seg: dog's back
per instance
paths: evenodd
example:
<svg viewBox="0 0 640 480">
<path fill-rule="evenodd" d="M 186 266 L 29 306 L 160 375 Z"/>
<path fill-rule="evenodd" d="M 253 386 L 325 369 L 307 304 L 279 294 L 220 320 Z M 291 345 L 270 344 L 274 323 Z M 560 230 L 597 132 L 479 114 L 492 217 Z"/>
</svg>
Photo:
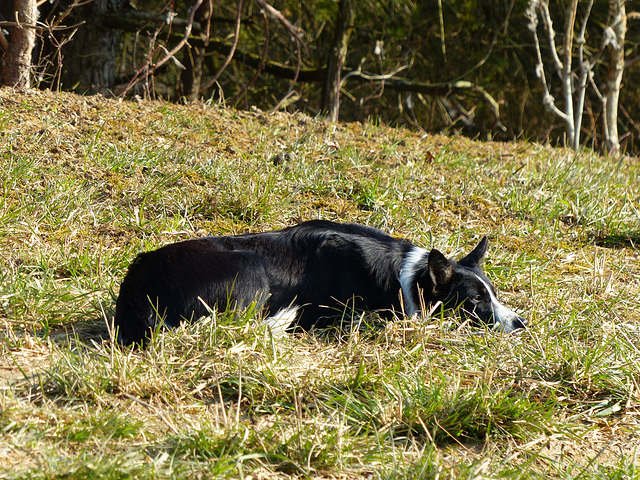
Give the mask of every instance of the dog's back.
<svg viewBox="0 0 640 480">
<path fill-rule="evenodd" d="M 136 257 L 122 283 L 116 305 L 115 324 L 120 342 L 126 344 L 142 342 L 160 321 L 170 328 L 177 326 L 182 319 L 193 320 L 208 314 L 208 308 L 224 309 L 228 307 L 240 307 L 267 295 L 270 288 L 262 257 L 254 252 L 225 250 L 206 239 L 196 239 L 168 245 L 154 251 L 140 254 Z"/>
</svg>

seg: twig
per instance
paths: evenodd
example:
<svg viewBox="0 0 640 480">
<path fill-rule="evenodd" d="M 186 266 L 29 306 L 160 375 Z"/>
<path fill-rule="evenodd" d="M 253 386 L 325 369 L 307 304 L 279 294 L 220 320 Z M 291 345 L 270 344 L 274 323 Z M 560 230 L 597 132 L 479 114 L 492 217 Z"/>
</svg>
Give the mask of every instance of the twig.
<svg viewBox="0 0 640 480">
<path fill-rule="evenodd" d="M 556 70 L 559 72 L 563 70 L 564 67 L 558 55 L 557 48 L 555 42 L 555 32 L 553 29 L 553 24 L 548 7 L 548 2 L 542 2 L 540 7 L 541 11 L 541 15 L 545 24 L 549 38 L 549 42 L 552 55 Z"/>
<path fill-rule="evenodd" d="M 308 50 L 306 45 L 302 41 L 302 37 L 304 34 L 304 30 L 291 24 L 282 13 L 270 5 L 265 2 L 265 0 L 255 0 L 255 2 L 269 14 L 279 21 L 285 28 L 289 31 L 296 41 L 296 43 L 300 42 L 304 47 L 306 56 L 308 56 Z"/>
<path fill-rule="evenodd" d="M 567 122 L 567 115 L 556 106 L 554 99 L 550 92 L 546 78 L 540 44 L 537 32 L 538 21 L 536 8 L 541 9 L 541 15 L 548 30 L 550 30 L 550 42 L 552 42 L 552 49 L 554 61 L 557 70 L 562 71 L 562 64 L 557 54 L 553 38 L 555 34 L 552 29 L 552 25 L 550 17 L 545 16 L 543 7 L 532 5 L 527 12 L 530 22 L 529 28 L 532 32 L 534 39 L 534 45 L 536 52 L 537 62 L 535 71 L 542 84 L 544 93 L 543 104 L 564 121 Z"/>
<path fill-rule="evenodd" d="M 28 29 L 35 30 L 39 32 L 44 32 L 61 31 L 74 29 L 79 27 L 85 24 L 85 21 L 81 21 L 73 25 L 69 26 L 51 26 L 45 23 L 41 22 L 37 22 L 33 25 L 16 22 L 1 21 L 0 24 L 0 28 L 7 27 L 15 28 Z"/>
<path fill-rule="evenodd" d="M 258 5 L 275 18 L 290 32 L 296 42 L 297 56 L 297 63 L 295 73 L 289 89 L 280 101 L 272 108 L 271 112 L 277 111 L 283 103 L 283 102 L 294 94 L 294 88 L 300 72 L 301 66 L 301 46 L 304 47 L 305 55 L 309 55 L 307 45 L 301 40 L 304 33 L 302 29 L 293 25 L 286 19 L 282 13 L 274 8 L 263 0 L 255 0 Z"/>
<path fill-rule="evenodd" d="M 300 44 L 301 42 L 296 40 L 297 54 L 297 61 L 296 70 L 289 89 L 280 101 L 272 108 L 271 113 L 278 111 L 282 104 L 293 95 L 297 92 L 294 91 L 295 83 L 296 83 L 300 72 L 301 64 L 301 55 Z"/>
<path fill-rule="evenodd" d="M 148 90 L 148 86 L 149 66 L 151 63 L 154 50 L 152 47 L 154 45 L 161 28 L 159 28 L 154 31 L 152 38 L 149 43 L 149 52 L 146 58 L 146 62 L 137 70 L 122 92 L 121 97 L 126 95 L 133 86 L 138 83 L 139 79 L 144 73 L 144 77 L 147 82 L 147 92 Z M 133 48 L 132 57 L 132 62 L 133 68 L 135 68 L 138 37 L 138 32 L 136 32 Z"/>
<path fill-rule="evenodd" d="M 174 56 L 188 41 L 192 29 L 196 11 L 200 6 L 204 0 L 196 0 L 196 1 L 191 10 L 189 15 L 188 22 L 185 28 L 185 33 L 183 38 L 172 50 L 167 53 L 165 57 L 158 61 L 152 68 L 152 72 L 156 70 Z"/>
<path fill-rule="evenodd" d="M 211 13 L 213 9 L 213 0 L 207 0 L 208 4 L 208 9 L 209 13 L 207 16 L 207 21 L 204 34 L 204 43 L 205 47 L 208 46 L 209 42 L 211 26 L 212 17 Z"/>
<path fill-rule="evenodd" d="M 247 91 L 255 82 L 264 68 L 269 46 L 269 26 L 267 17 L 265 12 L 263 10 L 263 19 L 265 31 L 265 37 L 263 49 L 262 54 L 254 75 L 244 86 L 242 91 L 230 102 L 234 104 L 237 102 L 245 95 Z"/>
<path fill-rule="evenodd" d="M 440 28 L 441 44 L 441 49 L 443 57 L 446 61 L 446 39 L 445 32 L 443 15 L 442 0 L 438 0 L 438 16 Z"/>
<path fill-rule="evenodd" d="M 406 65 L 401 66 L 394 70 L 386 74 L 376 75 L 371 75 L 363 73 L 360 65 L 357 70 L 350 72 L 342 78 L 341 82 L 341 86 L 350 77 L 356 77 L 372 81 L 384 81 L 393 78 L 400 72 L 408 68 L 408 66 Z"/>
<path fill-rule="evenodd" d="M 234 36 L 234 40 L 232 45 L 231 50 L 220 69 L 216 73 L 212 79 L 206 84 L 199 89 L 201 93 L 205 91 L 215 84 L 220 76 L 228 66 L 235 52 L 239 39 L 239 35 L 241 19 L 241 13 L 243 4 L 243 0 L 238 0 L 238 3 L 236 19 Z"/>
</svg>

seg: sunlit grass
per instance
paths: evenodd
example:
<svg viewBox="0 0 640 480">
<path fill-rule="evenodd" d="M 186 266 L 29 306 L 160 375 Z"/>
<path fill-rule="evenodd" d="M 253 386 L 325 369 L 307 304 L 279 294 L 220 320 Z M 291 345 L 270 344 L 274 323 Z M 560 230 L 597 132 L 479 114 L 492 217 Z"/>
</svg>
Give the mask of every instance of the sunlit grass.
<svg viewBox="0 0 640 480">
<path fill-rule="evenodd" d="M 528 144 L 478 144 L 462 138 L 420 135 L 370 124 L 332 126 L 308 117 L 234 112 L 217 107 L 121 103 L 63 95 L 32 94 L 8 108 L 0 102 L 0 282 L 1 362 L 0 470 L 5 478 L 550 478 L 637 478 L 640 343 L 639 190 L 640 165 L 636 159 L 615 160 Z M 159 331 L 145 350 L 122 348 L 110 343 L 110 327 L 119 284 L 136 253 L 185 238 L 277 228 L 312 218 L 362 222 L 457 258 L 469 251 L 484 234 L 491 240 L 484 267 L 505 302 L 528 318 L 530 328 L 520 336 L 494 334 L 436 314 L 431 320 L 402 319 L 386 325 L 373 315 L 354 319 L 353 329 L 273 338 L 258 311 L 224 312 L 172 332 Z"/>
</svg>

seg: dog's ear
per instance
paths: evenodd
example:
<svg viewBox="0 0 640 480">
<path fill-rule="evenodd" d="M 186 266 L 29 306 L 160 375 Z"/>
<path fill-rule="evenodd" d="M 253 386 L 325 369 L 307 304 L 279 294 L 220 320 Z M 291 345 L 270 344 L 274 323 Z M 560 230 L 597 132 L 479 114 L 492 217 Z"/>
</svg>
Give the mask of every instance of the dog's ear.
<svg viewBox="0 0 640 480">
<path fill-rule="evenodd" d="M 459 260 L 458 263 L 463 266 L 472 268 L 480 264 L 487 250 L 488 244 L 488 240 L 485 235 L 480 242 L 471 253 L 464 257 Z"/>
<path fill-rule="evenodd" d="M 450 261 L 439 251 L 433 248 L 430 253 L 428 259 L 428 270 L 433 286 L 434 292 L 442 291 L 443 287 L 447 287 L 451 282 L 453 274 L 453 268 Z"/>
</svg>

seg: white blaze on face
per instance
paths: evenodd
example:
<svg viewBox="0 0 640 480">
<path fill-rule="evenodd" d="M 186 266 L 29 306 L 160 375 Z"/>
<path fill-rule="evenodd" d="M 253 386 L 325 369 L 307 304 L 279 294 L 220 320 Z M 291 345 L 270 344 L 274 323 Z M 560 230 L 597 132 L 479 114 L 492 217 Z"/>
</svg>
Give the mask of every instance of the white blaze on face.
<svg viewBox="0 0 640 480">
<path fill-rule="evenodd" d="M 499 302 L 490 285 L 484 280 L 480 276 L 476 275 L 478 279 L 485 287 L 490 297 L 493 312 L 494 328 L 504 330 L 508 332 L 514 329 L 512 323 L 518 320 L 522 321 L 520 315 L 510 309 Z"/>
<path fill-rule="evenodd" d="M 415 275 L 418 265 L 426 261 L 430 252 L 422 248 L 414 246 L 404 257 L 399 274 L 399 281 L 404 302 L 405 314 L 411 316 L 419 312 L 420 308 L 419 299 L 414 298 L 413 289 L 415 286 Z"/>
</svg>

